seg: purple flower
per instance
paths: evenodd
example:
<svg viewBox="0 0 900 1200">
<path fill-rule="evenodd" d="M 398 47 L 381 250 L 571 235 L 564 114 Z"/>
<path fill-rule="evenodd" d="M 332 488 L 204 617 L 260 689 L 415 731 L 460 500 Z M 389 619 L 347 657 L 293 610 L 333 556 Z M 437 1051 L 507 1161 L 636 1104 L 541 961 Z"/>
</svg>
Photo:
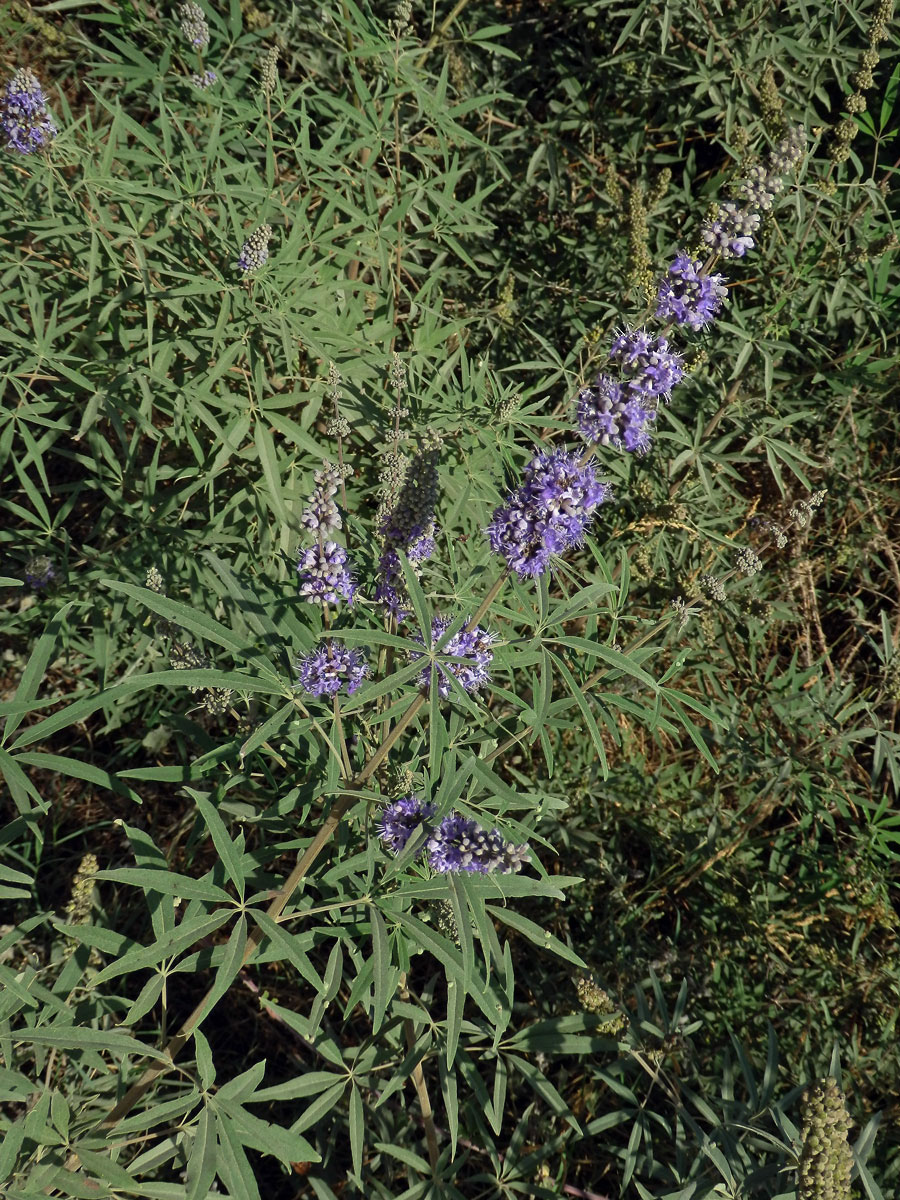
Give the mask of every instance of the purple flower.
<svg viewBox="0 0 900 1200">
<path fill-rule="evenodd" d="M 585 388 L 578 393 L 577 418 L 578 426 L 586 442 L 604 446 L 611 445 L 631 452 L 646 453 L 651 445 L 648 427 L 655 419 L 657 413 L 644 407 L 640 398 L 629 396 L 621 384 L 604 373 L 599 373 L 593 387 Z"/>
<path fill-rule="evenodd" d="M 656 317 L 660 319 L 673 318 L 676 323 L 699 330 L 717 315 L 727 295 L 723 275 L 703 273 L 701 260 L 692 260 L 686 253 L 679 253 L 669 267 L 667 275 L 659 284 Z"/>
<path fill-rule="evenodd" d="M 495 636 L 477 626 L 473 631 L 460 630 L 446 641 L 439 653 L 469 660 L 461 663 L 435 663 L 440 697 L 448 698 L 451 692 L 451 685 L 447 676 L 452 675 L 466 692 L 472 692 L 485 685 L 489 680 L 489 670 L 493 657 L 492 644 Z M 452 623 L 450 618 L 438 616 L 433 619 L 431 632 L 432 646 L 436 646 Z M 420 686 L 428 690 L 431 680 L 431 663 L 423 669 L 419 677 Z M 412 660 L 424 657 L 417 653 L 411 653 Z M 422 642 L 423 638 L 417 634 L 414 640 Z"/>
<path fill-rule="evenodd" d="M 368 673 L 368 665 L 360 652 L 329 639 L 326 643 L 296 663 L 299 686 L 313 696 L 333 695 L 346 685 L 347 694 L 352 694 L 361 684 Z"/>
<path fill-rule="evenodd" d="M 681 355 L 669 350 L 667 338 L 660 336 L 653 336 L 642 330 L 624 329 L 613 341 L 609 354 L 609 361 L 618 367 L 624 378 L 624 386 L 641 399 L 654 400 L 661 397 L 668 401 L 671 391 L 684 377 L 683 359 Z"/>
<path fill-rule="evenodd" d="M 736 257 L 740 258 L 755 247 L 753 236 L 760 228 L 761 220 L 759 213 L 749 210 L 741 210 L 734 202 L 727 202 L 719 206 L 714 217 L 706 219 L 701 227 L 701 238 L 706 245 L 726 258 Z"/>
<path fill-rule="evenodd" d="M 561 448 L 537 454 L 525 469 L 523 482 L 494 513 L 487 531 L 491 549 L 503 555 L 509 566 L 521 577 L 536 576 L 547 570 L 552 556 L 580 543 L 597 507 L 610 496 L 609 486 L 598 481 L 592 466 L 581 464 L 575 453 Z"/>
<path fill-rule="evenodd" d="M 400 854 L 405 847 L 409 839 L 422 822 L 431 818 L 435 811 L 435 806 L 430 803 L 423 804 L 418 796 L 412 794 L 395 801 L 386 807 L 383 811 L 377 827 L 381 840 L 385 842 L 393 854 Z"/>
<path fill-rule="evenodd" d="M 483 874 L 492 872 L 511 873 L 518 872 L 528 859 L 528 846 L 506 842 L 498 829 L 484 830 L 473 821 L 454 811 L 443 819 L 425 844 L 430 867 L 440 873 L 453 873 L 461 871 Z"/>
<path fill-rule="evenodd" d="M 268 257 L 268 244 L 272 234 L 272 229 L 270 225 L 264 224 L 257 228 L 244 243 L 236 265 L 245 275 L 256 271 L 264 265 Z"/>
<path fill-rule="evenodd" d="M 46 100 L 39 81 L 29 68 L 21 68 L 15 72 L 10 80 L 0 90 L 0 129 L 7 139 L 6 148 L 24 154 L 32 154 L 46 147 L 56 135 L 58 131 L 46 106 Z"/>
<path fill-rule="evenodd" d="M 300 595 L 312 603 L 339 603 L 341 597 L 352 602 L 356 589 L 348 564 L 348 554 L 345 548 L 332 541 L 314 545 L 301 553 L 297 569 L 301 578 Z"/>
<path fill-rule="evenodd" d="M 191 74 L 191 81 L 193 85 L 200 90 L 207 90 L 217 82 L 217 75 L 213 70 L 207 69 L 200 73 L 199 72 Z"/>
<path fill-rule="evenodd" d="M 55 569 L 52 561 L 47 555 L 38 555 L 29 559 L 24 568 L 25 581 L 34 589 L 39 590 L 47 586 L 55 577 Z"/>
</svg>

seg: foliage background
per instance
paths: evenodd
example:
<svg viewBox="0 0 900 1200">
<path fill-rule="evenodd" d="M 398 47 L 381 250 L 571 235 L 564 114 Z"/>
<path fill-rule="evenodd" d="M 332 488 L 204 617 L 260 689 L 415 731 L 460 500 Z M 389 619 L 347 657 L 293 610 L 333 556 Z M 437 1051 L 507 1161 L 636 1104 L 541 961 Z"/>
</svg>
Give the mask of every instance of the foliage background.
<svg viewBox="0 0 900 1200">
<path fill-rule="evenodd" d="M 2 1168 L 9 1195 L 87 1195 L 95 1178 L 124 1195 L 203 1196 L 214 1183 L 232 1195 L 620 1195 L 793 1195 L 800 1088 L 840 1064 L 861 1160 L 858 1195 L 899 1195 L 898 737 L 900 614 L 897 487 L 896 34 L 889 30 L 847 163 L 830 155 L 877 4 L 474 1 L 398 13 L 379 6 L 207 5 L 216 87 L 200 93 L 172 11 L 121 3 L 9 4 L 0 18 L 5 72 L 26 63 L 41 75 L 62 129 L 49 164 L 3 157 L 0 196 L 3 385 L 0 434 L 5 826 L 3 831 Z M 291 700 L 289 659 L 316 636 L 293 579 L 301 511 L 328 441 L 329 363 L 338 365 L 348 435 L 350 536 L 370 582 L 379 466 L 389 444 L 392 354 L 409 369 L 408 433 L 440 432 L 442 551 L 422 581 L 422 603 L 471 611 L 493 576 L 480 531 L 536 439 L 571 424 L 570 401 L 613 328 L 646 312 L 641 273 L 693 242 L 707 205 L 776 138 L 782 117 L 810 130 L 810 155 L 752 257 L 733 271 L 726 315 L 696 341 L 697 367 L 663 412 L 651 455 L 603 460 L 617 499 L 548 595 L 514 588 L 496 609 L 505 631 L 484 739 L 460 708 L 405 747 L 417 785 L 473 746 L 483 760 L 512 728 L 510 712 L 543 710 L 544 736 L 516 739 L 492 771 L 486 812 L 533 835 L 547 878 L 509 881 L 504 908 L 475 890 L 455 897 L 407 874 L 398 909 L 360 812 L 302 894 L 320 921 L 238 971 L 215 892 L 236 877 L 255 896 L 277 887 L 313 831 L 323 787 L 336 785 L 318 728 Z M 96 1125 L 140 1067 L 125 1033 L 158 1048 L 216 979 L 232 980 L 198 1037 L 113 1139 Z M 541 640 L 573 596 L 566 632 L 627 653 L 585 709 L 542 679 Z M 472 999 L 453 1016 L 442 958 L 473 920 L 486 987 L 505 992 L 503 1023 L 493 1023 Z M 725 604 L 704 603 L 699 576 L 731 570 L 734 545 L 757 547 L 766 570 L 751 580 L 728 579 Z M 201 674 L 167 672 L 166 620 L 189 631 L 216 663 Z M 275 227 L 271 261 L 250 288 L 233 269 L 241 241 L 263 220 Z M 439 1183 L 429 1179 L 421 1098 L 411 1081 L 421 1058 L 443 1150 Z M 696 726 L 653 711 L 636 669 L 675 684 Z M 826 503 L 777 550 L 767 526 L 820 488 Z M 234 687 L 242 700 L 225 716 L 208 715 L 188 687 Z M 586 1012 L 575 983 L 589 970 L 611 997 L 609 1014 Z M 22 587 L 26 562 L 50 555 L 57 577 L 45 591 Z M 259 56 L 278 45 L 281 77 L 268 104 L 260 89 Z M 155 961 L 134 956 L 176 924 L 191 936 Z M 375 742 L 389 702 L 372 695 L 356 736 Z M 142 590 L 149 566 L 161 570 L 172 606 Z M 157 883 L 123 873 L 134 866 L 206 883 Z M 87 853 L 106 874 L 72 890 Z M 669 605 L 679 596 L 697 611 L 681 629 Z M 581 684 L 591 671 L 575 653 L 564 656 Z M 377 645 L 378 618 L 366 609 L 359 621 Z M 357 907 L 377 876 L 382 903 Z"/>
</svg>

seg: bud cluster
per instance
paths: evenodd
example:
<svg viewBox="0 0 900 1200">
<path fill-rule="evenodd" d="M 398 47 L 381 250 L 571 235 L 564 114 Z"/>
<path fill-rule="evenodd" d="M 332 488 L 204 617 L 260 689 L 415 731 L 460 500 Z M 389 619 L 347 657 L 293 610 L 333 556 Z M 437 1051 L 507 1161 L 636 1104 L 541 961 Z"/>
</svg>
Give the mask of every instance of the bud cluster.
<svg viewBox="0 0 900 1200">
<path fill-rule="evenodd" d="M 253 273 L 264 265 L 268 258 L 268 245 L 273 233 L 271 226 L 265 223 L 257 228 L 243 244 L 236 266 L 246 275 Z"/>
<path fill-rule="evenodd" d="M 736 564 L 737 569 L 747 576 L 752 576 L 762 571 L 763 567 L 762 561 L 752 548 L 742 548 L 737 557 Z"/>
<path fill-rule="evenodd" d="M 301 517 L 301 524 L 316 535 L 329 533 L 342 528 L 342 520 L 334 498 L 340 487 L 342 476 L 339 470 L 325 462 L 322 468 L 316 471 L 314 475 L 315 486 L 307 507 Z"/>
<path fill-rule="evenodd" d="M 843 1200 L 850 1195 L 850 1182 L 853 1158 L 848 1139 L 850 1120 L 845 1101 L 834 1077 L 828 1077 L 806 1089 L 802 1103 L 802 1146 L 798 1176 L 798 1200 Z"/>
<path fill-rule="evenodd" d="M 190 643 L 173 643 L 169 653 L 170 666 L 175 670 L 203 670 L 210 669 L 213 665 L 210 659 Z M 188 690 L 193 694 L 203 690 L 201 685 L 189 685 Z"/>
<path fill-rule="evenodd" d="M 186 40 L 196 49 L 201 50 L 208 45 L 210 36 L 205 14 L 198 4 L 191 2 L 180 4 L 178 11 L 181 31 Z"/>
<path fill-rule="evenodd" d="M 755 165 L 747 169 L 735 185 L 735 192 L 741 201 L 743 208 L 731 201 L 725 202 L 713 210 L 701 227 L 701 243 L 714 253 L 727 258 L 741 258 L 755 246 L 754 238 L 761 225 L 761 213 L 770 211 L 776 198 L 785 188 L 784 176 L 796 169 L 802 159 L 806 145 L 806 131 L 802 125 L 793 125 L 772 149 L 766 165 Z"/>
<path fill-rule="evenodd" d="M 272 96 L 276 89 L 278 77 L 278 62 L 280 51 L 278 45 L 272 45 L 260 59 L 259 67 L 262 93 L 268 98 Z"/>
<path fill-rule="evenodd" d="M 72 881 L 72 889 L 65 911 L 67 924 L 84 925 L 88 923 L 90 918 L 95 884 L 94 877 L 99 869 L 98 860 L 92 852 L 82 857 Z"/>
<path fill-rule="evenodd" d="M 625 1023 L 625 1017 L 617 1008 L 609 994 L 599 986 L 593 978 L 581 977 L 575 982 L 578 999 L 584 1011 L 597 1016 L 606 1018 L 596 1032 L 612 1037 L 621 1030 Z"/>
<path fill-rule="evenodd" d="M 875 82 L 874 71 L 880 60 L 879 44 L 888 38 L 888 29 L 893 17 L 895 0 L 879 0 L 868 27 L 868 48 L 860 54 L 858 69 L 850 77 L 850 82 L 856 91 L 843 102 L 847 114 L 858 114 L 865 111 L 867 106 L 863 93 L 873 87 Z M 846 118 L 837 123 L 832 131 L 832 140 L 829 146 L 829 157 L 836 163 L 846 162 L 850 155 L 850 144 L 858 134 L 859 128 L 852 119 Z"/>
</svg>

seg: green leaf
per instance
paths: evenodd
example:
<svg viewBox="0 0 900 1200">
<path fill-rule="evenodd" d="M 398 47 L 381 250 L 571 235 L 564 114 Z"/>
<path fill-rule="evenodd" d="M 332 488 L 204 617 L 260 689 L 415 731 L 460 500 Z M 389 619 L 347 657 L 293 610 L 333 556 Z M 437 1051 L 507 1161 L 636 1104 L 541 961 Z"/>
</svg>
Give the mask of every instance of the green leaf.
<svg viewBox="0 0 900 1200">
<path fill-rule="evenodd" d="M 117 579 L 102 579 L 98 585 L 127 595 L 158 615 L 208 641 L 221 647 L 241 658 L 246 648 L 235 636 L 233 632 L 196 608 L 170 599 L 146 588 L 141 588 Z"/>
<path fill-rule="evenodd" d="M 243 1144 L 275 1157 L 287 1166 L 296 1161 L 316 1163 L 321 1161 L 321 1157 L 307 1140 L 292 1131 L 262 1121 L 235 1103 L 215 1097 L 214 1106 L 229 1117 Z"/>
<path fill-rule="evenodd" d="M 15 1040 L 27 1045 L 57 1047 L 70 1052 L 79 1049 L 106 1051 L 115 1054 L 134 1054 L 151 1057 L 162 1062 L 169 1062 L 168 1057 L 165 1053 L 143 1043 L 127 1034 L 114 1030 L 99 1030 L 76 1026 L 63 1026 L 56 1025 L 38 1027 L 22 1026 L 15 1031 Z"/>
<path fill-rule="evenodd" d="M 243 954 L 246 947 L 246 916 L 242 913 L 231 933 L 224 957 L 217 971 L 213 984 L 194 1018 L 196 1028 L 226 993 L 243 965 Z"/>
<path fill-rule="evenodd" d="M 74 601 L 70 601 L 62 606 L 47 624 L 44 632 L 35 644 L 17 687 L 14 700 L 17 705 L 26 704 L 35 699 L 47 668 L 56 648 L 66 615 L 74 605 Z M 28 708 L 7 716 L 2 741 L 7 741 L 19 726 Z"/>
<path fill-rule="evenodd" d="M 319 994 L 324 990 L 324 983 L 310 962 L 306 951 L 312 944 L 312 936 L 308 934 L 296 934 L 286 929 L 262 911 L 253 909 L 250 914 L 253 920 L 258 924 L 272 944 L 300 973 Z"/>
<path fill-rule="evenodd" d="M 244 898 L 245 877 L 241 865 L 241 854 L 231 839 L 215 805 L 209 799 L 207 795 L 185 787 L 184 791 L 194 799 L 208 829 L 214 845 L 229 877 L 232 881 L 240 899 Z"/>
<path fill-rule="evenodd" d="M 514 910 L 496 905 L 488 904 L 485 909 L 499 920 L 523 935 L 535 944 L 556 955 L 575 966 L 587 971 L 587 966 L 581 958 L 547 929 L 543 929 L 535 923 Z"/>
<path fill-rule="evenodd" d="M 120 958 L 105 967 L 92 978 L 91 983 L 95 988 L 113 978 L 145 968 L 153 966 L 164 959 L 174 959 L 183 951 L 209 936 L 217 930 L 233 916 L 233 910 L 220 910 L 209 917 L 204 912 L 184 919 L 175 929 L 167 930 L 153 943 L 147 946 L 137 946 L 130 949 Z M 90 939 L 85 938 L 86 944 L 91 944 Z"/>
<path fill-rule="evenodd" d="M 379 1029 L 395 990 L 399 973 L 394 970 L 391 959 L 390 946 L 386 927 L 380 912 L 372 905 L 369 909 L 371 928 L 373 966 L 374 1006 L 372 1021 L 373 1035 Z"/>
<path fill-rule="evenodd" d="M 216 1174 L 217 1126 L 214 1111 L 208 1106 L 204 1106 L 200 1114 L 186 1168 L 186 1193 L 185 1200 L 204 1200 Z"/>
<path fill-rule="evenodd" d="M 362 1177 L 363 1154 L 364 1148 L 364 1114 L 362 1096 L 359 1088 L 354 1081 L 351 1087 L 349 1111 L 349 1129 L 351 1154 L 354 1173 L 358 1179 Z"/>
</svg>

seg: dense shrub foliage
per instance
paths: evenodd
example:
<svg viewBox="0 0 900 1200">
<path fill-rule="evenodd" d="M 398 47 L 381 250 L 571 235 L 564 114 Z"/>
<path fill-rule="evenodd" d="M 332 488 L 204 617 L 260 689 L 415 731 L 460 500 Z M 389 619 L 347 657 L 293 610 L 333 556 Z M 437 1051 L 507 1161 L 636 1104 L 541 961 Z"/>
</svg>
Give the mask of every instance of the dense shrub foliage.
<svg viewBox="0 0 900 1200">
<path fill-rule="evenodd" d="M 269 3 L 11 3 L 0 14 L 1 582 L 3 830 L 0 834 L 0 1185 L 8 1197 L 497 1197 L 900 1197 L 900 906 L 900 553 L 896 103 L 900 77 L 892 0 L 635 0 L 436 0 L 435 6 Z"/>
</svg>

